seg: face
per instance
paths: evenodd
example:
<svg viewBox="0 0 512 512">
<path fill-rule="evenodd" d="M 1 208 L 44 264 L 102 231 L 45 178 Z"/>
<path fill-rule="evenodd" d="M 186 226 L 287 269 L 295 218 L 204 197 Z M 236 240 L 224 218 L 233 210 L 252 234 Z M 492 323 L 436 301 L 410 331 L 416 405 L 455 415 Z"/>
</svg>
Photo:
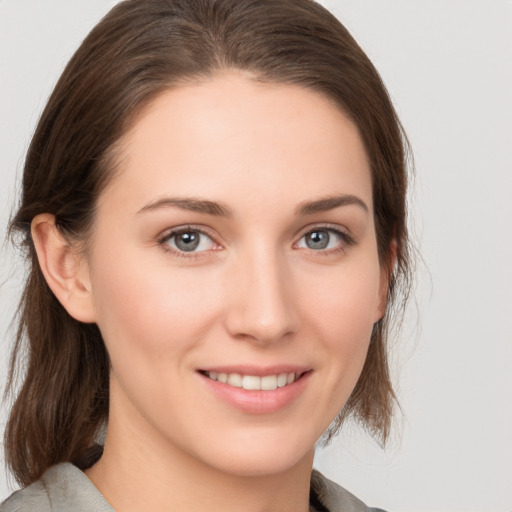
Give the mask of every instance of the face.
<svg viewBox="0 0 512 512">
<path fill-rule="evenodd" d="M 244 76 L 229 73 L 203 83 L 176 88 L 161 95 L 147 108 L 124 138 L 119 172 L 100 196 L 93 238 L 86 265 L 95 314 L 112 362 L 110 428 L 121 436 L 139 440 L 153 453 L 240 475 L 260 475 L 281 472 L 311 457 L 316 442 L 348 398 L 362 370 L 373 325 L 382 315 L 385 282 L 378 258 L 372 208 L 372 188 L 368 161 L 356 126 L 333 104 L 317 93 L 297 86 L 257 83 Z"/>
</svg>

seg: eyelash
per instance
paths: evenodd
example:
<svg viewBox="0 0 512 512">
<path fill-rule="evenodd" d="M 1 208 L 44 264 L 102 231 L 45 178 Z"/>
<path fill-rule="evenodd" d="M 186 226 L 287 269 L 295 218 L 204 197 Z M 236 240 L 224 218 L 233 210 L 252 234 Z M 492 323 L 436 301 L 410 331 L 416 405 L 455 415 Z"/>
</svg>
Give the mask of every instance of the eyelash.
<svg viewBox="0 0 512 512">
<path fill-rule="evenodd" d="M 176 256 L 191 259 L 196 259 L 204 256 L 205 253 L 211 250 L 197 251 L 181 251 L 170 247 L 168 243 L 175 236 L 189 232 L 198 233 L 207 237 L 216 245 L 220 246 L 213 236 L 203 229 L 192 225 L 187 225 L 167 232 L 158 239 L 158 244 L 167 252 L 169 252 Z M 302 232 L 297 243 L 296 241 L 294 246 L 300 242 L 305 236 L 316 231 L 324 231 L 336 234 L 342 241 L 341 245 L 333 249 L 319 250 L 309 249 L 310 252 L 324 256 L 329 256 L 343 252 L 349 247 L 356 243 L 353 237 L 346 232 L 327 224 L 322 225 L 317 225 Z"/>
<path fill-rule="evenodd" d="M 345 252 L 349 247 L 355 245 L 356 241 L 349 233 L 329 224 L 322 224 L 309 227 L 300 235 L 299 242 L 307 235 L 319 231 L 325 231 L 329 233 L 333 233 L 341 239 L 341 242 L 339 246 L 331 249 L 323 250 L 319 250 L 309 249 L 313 254 L 327 257 Z"/>
<path fill-rule="evenodd" d="M 191 251 L 189 252 L 177 250 L 169 246 L 168 242 L 174 237 L 178 235 L 190 232 L 199 233 L 208 237 L 215 245 L 219 245 L 215 238 L 203 229 L 192 225 L 188 225 L 174 229 L 165 233 L 158 240 L 159 245 L 167 252 L 179 257 L 190 259 L 196 259 L 202 257 L 204 252 L 210 252 L 208 251 Z"/>
</svg>

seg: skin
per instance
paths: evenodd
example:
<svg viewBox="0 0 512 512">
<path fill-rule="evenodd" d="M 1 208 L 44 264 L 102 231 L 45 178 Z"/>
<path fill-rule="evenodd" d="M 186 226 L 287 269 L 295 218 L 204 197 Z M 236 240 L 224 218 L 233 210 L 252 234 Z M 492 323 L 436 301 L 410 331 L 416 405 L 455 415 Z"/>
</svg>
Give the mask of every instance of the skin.
<svg viewBox="0 0 512 512">
<path fill-rule="evenodd" d="M 50 216 L 40 216 L 33 221 L 33 233 L 42 267 L 50 286 L 70 313 L 79 320 L 98 323 L 112 361 L 110 414 L 104 456 L 86 473 L 116 510 L 236 510 L 255 511 L 308 511 L 309 481 L 316 442 L 347 400 L 363 368 L 373 324 L 384 315 L 387 276 L 379 264 L 372 207 L 370 167 L 357 128 L 340 109 L 318 93 L 296 86 L 260 83 L 232 71 L 200 83 L 187 85 L 165 92 L 149 105 L 124 137 L 119 171 L 100 196 L 90 247 L 85 257 L 76 256 L 59 238 Z M 250 365 L 257 368 L 291 364 L 309 370 L 302 391 L 284 406 L 268 413 L 248 412 L 218 398 L 198 370 L 229 365 Z M 214 215 L 169 204 L 167 198 L 192 198 L 220 203 L 231 211 L 231 216 Z M 180 252 L 170 231 L 185 227 L 206 232 L 196 252 Z M 351 197 L 347 205 L 297 214 L 303 204 L 335 196 Z M 330 237 L 328 248 L 309 247 L 314 230 Z"/>
</svg>

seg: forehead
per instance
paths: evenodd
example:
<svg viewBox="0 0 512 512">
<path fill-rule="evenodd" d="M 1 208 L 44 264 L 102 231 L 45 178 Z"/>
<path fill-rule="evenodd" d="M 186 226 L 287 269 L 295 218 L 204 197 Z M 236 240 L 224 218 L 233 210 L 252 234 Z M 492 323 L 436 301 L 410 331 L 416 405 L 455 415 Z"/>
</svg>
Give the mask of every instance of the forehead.
<svg viewBox="0 0 512 512">
<path fill-rule="evenodd" d="M 235 210 L 253 198 L 261 204 L 297 203 L 306 199 L 341 193 L 362 196 L 371 209 L 371 179 L 368 161 L 357 127 L 334 103 L 319 93 L 299 86 L 258 82 L 240 74 L 226 73 L 209 80 L 173 88 L 161 94 L 144 109 L 122 140 L 119 171 L 104 195 L 115 195 L 138 208 L 146 200 L 156 200 L 158 195 L 198 196 L 230 202 Z M 240 204 L 232 204 L 242 197 Z"/>
</svg>

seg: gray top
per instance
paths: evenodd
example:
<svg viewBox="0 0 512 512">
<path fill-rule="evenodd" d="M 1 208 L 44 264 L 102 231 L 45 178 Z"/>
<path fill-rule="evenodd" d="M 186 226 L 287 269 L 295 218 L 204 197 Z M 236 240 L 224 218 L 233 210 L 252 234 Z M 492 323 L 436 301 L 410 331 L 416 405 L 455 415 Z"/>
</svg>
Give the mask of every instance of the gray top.
<svg viewBox="0 0 512 512">
<path fill-rule="evenodd" d="M 85 474 L 71 463 L 61 463 L 52 467 L 45 472 L 41 479 L 25 488 L 14 493 L 0 505 L 0 512 L 26 512 L 30 511 L 45 512 L 115 512 L 112 507 Z M 313 469 L 311 480 L 312 503 L 319 512 L 379 512 L 380 509 L 371 509 L 350 493 Z"/>
</svg>

